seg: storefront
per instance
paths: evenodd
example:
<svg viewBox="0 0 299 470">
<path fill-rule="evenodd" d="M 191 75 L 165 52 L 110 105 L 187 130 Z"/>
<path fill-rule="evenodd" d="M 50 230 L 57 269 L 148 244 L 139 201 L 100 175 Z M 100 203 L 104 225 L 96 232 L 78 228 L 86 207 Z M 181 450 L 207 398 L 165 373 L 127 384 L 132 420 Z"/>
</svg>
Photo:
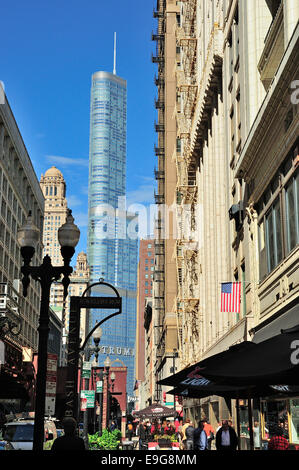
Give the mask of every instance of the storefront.
<svg viewBox="0 0 299 470">
<path fill-rule="evenodd" d="M 294 397 L 285 399 L 279 398 L 271 398 L 271 400 L 261 400 L 261 417 L 260 421 L 261 431 L 261 448 L 263 449 L 267 448 L 267 441 L 275 434 L 277 427 L 281 427 L 283 430 L 283 435 L 289 442 L 293 449 L 299 450 L 299 397 Z"/>
</svg>

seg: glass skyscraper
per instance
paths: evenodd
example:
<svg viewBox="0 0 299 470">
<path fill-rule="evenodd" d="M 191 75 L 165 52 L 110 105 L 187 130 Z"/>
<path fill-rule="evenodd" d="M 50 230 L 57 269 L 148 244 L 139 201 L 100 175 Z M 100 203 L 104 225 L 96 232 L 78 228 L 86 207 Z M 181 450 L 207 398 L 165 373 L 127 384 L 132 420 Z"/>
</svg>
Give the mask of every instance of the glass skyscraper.
<svg viewBox="0 0 299 470">
<path fill-rule="evenodd" d="M 98 282 L 100 278 L 116 287 L 122 299 L 122 313 L 106 322 L 102 326 L 103 333 L 100 344 L 99 363 L 102 367 L 107 354 L 116 363 L 111 366 L 121 366 L 122 362 L 128 367 L 127 384 L 127 393 L 132 396 L 135 380 L 136 301 L 137 279 L 137 220 L 135 214 L 127 214 L 125 205 L 126 183 L 126 116 L 127 104 L 126 81 L 116 75 L 101 71 L 93 74 L 92 79 L 90 111 L 89 187 L 88 192 L 88 245 L 87 252 L 90 271 L 91 283 Z M 90 329 L 101 319 L 113 311 L 92 310 L 90 320 Z M 102 285 L 98 290 L 92 290 L 92 295 L 115 295 L 112 290 L 104 292 Z"/>
</svg>

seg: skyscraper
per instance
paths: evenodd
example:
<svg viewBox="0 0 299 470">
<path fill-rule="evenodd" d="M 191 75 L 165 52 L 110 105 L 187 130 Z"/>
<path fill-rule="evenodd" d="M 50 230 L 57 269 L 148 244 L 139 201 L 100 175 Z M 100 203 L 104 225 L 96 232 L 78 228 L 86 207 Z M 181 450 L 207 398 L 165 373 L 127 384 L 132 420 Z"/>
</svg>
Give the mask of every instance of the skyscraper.
<svg viewBox="0 0 299 470">
<path fill-rule="evenodd" d="M 114 361 L 122 361 L 128 368 L 128 394 L 132 394 L 135 380 L 134 362 L 135 348 L 136 318 L 137 251 L 137 239 L 132 239 L 126 235 L 130 231 L 136 236 L 136 232 L 134 228 L 136 224 L 135 215 L 127 213 L 124 199 L 126 191 L 126 112 L 127 105 L 126 90 L 126 81 L 114 74 L 101 71 L 93 74 L 92 79 L 90 113 L 89 189 L 88 196 L 89 200 L 88 219 L 88 263 L 90 267 L 90 283 L 98 282 L 100 278 L 116 287 L 122 299 L 122 314 L 106 322 L 103 326 L 103 332 L 99 362 L 101 366 L 107 355 Z M 101 310 L 92 310 L 90 328 L 109 313 Z M 103 295 L 103 290 L 93 290 L 91 295 Z M 110 291 L 105 295 L 115 295 Z"/>
</svg>

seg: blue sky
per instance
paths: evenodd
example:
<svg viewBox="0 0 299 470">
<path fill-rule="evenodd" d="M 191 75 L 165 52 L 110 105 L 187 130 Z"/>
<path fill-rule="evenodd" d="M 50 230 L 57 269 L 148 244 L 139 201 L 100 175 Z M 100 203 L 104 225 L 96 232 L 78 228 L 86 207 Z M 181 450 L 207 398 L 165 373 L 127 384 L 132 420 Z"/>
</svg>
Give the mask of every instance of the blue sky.
<svg viewBox="0 0 299 470">
<path fill-rule="evenodd" d="M 117 51 L 116 70 L 118 75 L 127 80 L 128 97 L 127 148 L 127 201 L 143 204 L 153 202 L 154 181 L 153 172 L 156 163 L 153 149 L 156 138 L 154 130 L 155 111 L 154 106 L 155 91 L 154 78 L 155 69 L 151 61 L 151 54 L 155 46 L 151 39 L 151 32 L 156 29 L 156 23 L 152 16 L 155 0 L 108 0 L 87 0 L 83 2 L 76 0 L 15 0 L 1 3 L 1 46 L 0 79 L 4 84 L 7 97 L 18 125 L 38 178 L 53 164 L 62 171 L 67 184 L 67 200 L 82 234 L 76 253 L 86 249 L 87 199 L 89 139 L 89 108 L 91 76 L 97 70 L 113 71 L 113 43 L 115 30 L 117 34 Z"/>
</svg>

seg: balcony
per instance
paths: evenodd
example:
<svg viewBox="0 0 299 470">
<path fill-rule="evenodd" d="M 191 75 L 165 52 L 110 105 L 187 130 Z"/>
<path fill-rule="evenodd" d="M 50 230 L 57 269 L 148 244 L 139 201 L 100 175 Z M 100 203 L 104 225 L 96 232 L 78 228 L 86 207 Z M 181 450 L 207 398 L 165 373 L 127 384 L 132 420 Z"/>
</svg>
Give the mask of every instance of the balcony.
<svg viewBox="0 0 299 470">
<path fill-rule="evenodd" d="M 283 12 L 283 2 L 282 2 L 276 13 L 276 14 L 271 24 L 265 39 L 265 43 L 263 51 L 258 64 L 258 69 L 260 74 L 261 80 L 267 91 L 277 70 L 284 52 L 284 35 Z"/>
<path fill-rule="evenodd" d="M 161 170 L 156 170 L 155 168 L 154 172 L 156 181 L 157 180 L 161 180 L 165 178 L 165 172 Z"/>
<path fill-rule="evenodd" d="M 163 18 L 164 16 L 164 12 L 155 10 L 153 12 L 153 18 Z"/>
<path fill-rule="evenodd" d="M 158 147 L 155 145 L 154 149 L 156 157 L 157 156 L 164 156 L 165 152 L 165 148 L 163 147 Z"/>
<path fill-rule="evenodd" d="M 165 127 L 164 124 L 159 123 L 155 123 L 155 131 L 158 132 L 163 132 L 165 131 Z"/>
<path fill-rule="evenodd" d="M 155 108 L 158 109 L 164 109 L 164 101 L 160 99 L 156 99 L 158 100 L 155 100 Z"/>
<path fill-rule="evenodd" d="M 160 270 L 158 271 L 154 271 L 154 278 L 153 278 L 155 282 L 164 282 L 165 278 L 165 274 L 164 271 Z"/>
<path fill-rule="evenodd" d="M 162 255 L 162 257 L 165 253 L 165 248 L 164 243 L 163 243 L 160 242 L 155 244 L 155 255 L 158 256 Z"/>
<path fill-rule="evenodd" d="M 152 41 L 163 41 L 164 39 L 164 35 L 162 34 L 158 34 L 152 33 Z"/>
<path fill-rule="evenodd" d="M 161 194 L 158 194 L 154 193 L 154 197 L 156 205 L 157 204 L 164 204 L 165 202 L 165 196 Z"/>
<path fill-rule="evenodd" d="M 157 76 L 155 76 L 154 82 L 156 86 L 164 86 L 165 82 L 163 75 L 164 74 L 160 74 Z"/>
<path fill-rule="evenodd" d="M 163 64 L 164 62 L 164 56 L 160 54 L 156 56 L 155 57 L 152 53 L 152 62 L 154 63 Z"/>
</svg>

